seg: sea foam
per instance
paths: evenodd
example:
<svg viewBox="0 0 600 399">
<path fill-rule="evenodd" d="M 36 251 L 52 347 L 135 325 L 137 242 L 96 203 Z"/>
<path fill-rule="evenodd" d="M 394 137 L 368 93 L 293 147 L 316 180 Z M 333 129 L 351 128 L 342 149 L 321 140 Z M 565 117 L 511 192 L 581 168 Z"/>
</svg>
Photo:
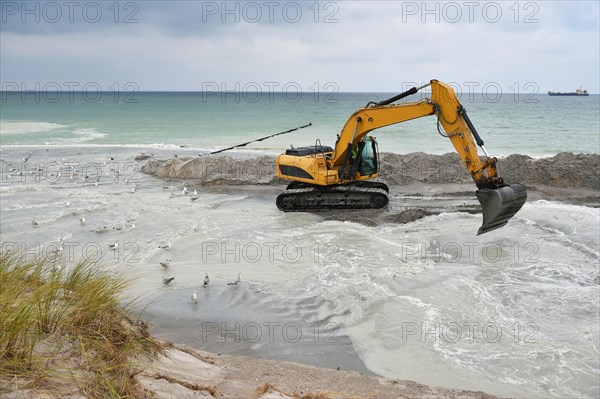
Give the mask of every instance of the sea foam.
<svg viewBox="0 0 600 399">
<path fill-rule="evenodd" d="M 45 122 L 34 122 L 12 121 L 0 121 L 0 134 L 20 134 L 37 133 L 41 133 L 61 128 L 68 127 L 65 125 L 55 123 Z"/>
</svg>

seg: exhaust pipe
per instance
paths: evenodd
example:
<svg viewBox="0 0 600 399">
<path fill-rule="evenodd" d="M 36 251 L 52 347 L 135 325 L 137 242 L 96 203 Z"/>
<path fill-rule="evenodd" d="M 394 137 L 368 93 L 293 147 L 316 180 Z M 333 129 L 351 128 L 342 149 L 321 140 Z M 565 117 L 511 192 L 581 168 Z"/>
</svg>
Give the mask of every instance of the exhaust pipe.
<svg viewBox="0 0 600 399">
<path fill-rule="evenodd" d="M 476 191 L 476 195 L 482 207 L 483 215 L 483 224 L 479 229 L 477 235 L 480 235 L 504 226 L 508 221 L 511 218 L 519 211 L 526 201 L 527 197 L 527 192 L 525 187 L 520 184 L 512 184 L 501 188 L 493 189 L 487 188 Z"/>
</svg>

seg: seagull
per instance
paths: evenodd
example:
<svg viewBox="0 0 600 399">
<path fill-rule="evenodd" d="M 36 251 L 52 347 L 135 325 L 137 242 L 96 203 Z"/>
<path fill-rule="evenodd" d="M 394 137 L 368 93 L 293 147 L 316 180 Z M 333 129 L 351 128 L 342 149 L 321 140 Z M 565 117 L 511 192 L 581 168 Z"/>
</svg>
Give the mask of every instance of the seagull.
<svg viewBox="0 0 600 399">
<path fill-rule="evenodd" d="M 65 243 L 61 242 L 58 247 L 51 251 L 50 254 L 55 255 L 57 255 L 64 250 L 63 249 L 64 244 Z"/>
<path fill-rule="evenodd" d="M 198 291 L 194 290 L 191 296 L 192 301 L 195 303 L 197 303 L 197 297 L 198 299 L 197 293 L 197 292 Z"/>
<path fill-rule="evenodd" d="M 39 223 L 34 220 L 32 220 L 32 224 L 34 227 L 39 225 Z"/>
<path fill-rule="evenodd" d="M 208 274 L 209 273 L 206 273 L 203 283 L 203 287 L 207 287 L 210 281 Z"/>
<path fill-rule="evenodd" d="M 84 216 L 79 219 L 79 220 L 81 224 L 84 224 L 85 222 L 85 216 Z"/>
<path fill-rule="evenodd" d="M 135 224 L 133 221 L 130 226 L 131 229 L 134 229 L 135 228 Z"/>
<path fill-rule="evenodd" d="M 195 201 L 199 198 L 197 197 L 190 197 L 191 202 L 192 201 Z"/>
<path fill-rule="evenodd" d="M 29 160 L 32 154 L 31 150 L 28 155 L 23 159 L 23 163 L 25 163 L 26 164 Z"/>
<path fill-rule="evenodd" d="M 113 243 L 115 244 L 108 244 L 109 249 L 114 250 L 118 249 L 119 244 L 118 243 L 118 242 Z"/>
<path fill-rule="evenodd" d="M 131 189 L 131 193 L 135 193 L 136 191 L 135 187 L 132 187 Z"/>
<path fill-rule="evenodd" d="M 160 264 L 164 269 L 168 269 L 170 265 L 171 260 L 170 259 L 166 259 L 164 262 L 160 262 Z"/>
<path fill-rule="evenodd" d="M 158 248 L 165 250 L 168 250 L 171 246 L 171 241 L 167 241 L 169 242 L 166 244 L 159 245 Z"/>
<path fill-rule="evenodd" d="M 189 192 L 188 188 L 184 186 L 182 193 L 183 195 L 187 195 Z"/>
<path fill-rule="evenodd" d="M 196 188 L 194 191 L 194 195 L 198 195 Z"/>
<path fill-rule="evenodd" d="M 70 206 L 70 202 L 68 201 L 66 201 L 65 204 L 66 207 L 69 207 Z"/>
<path fill-rule="evenodd" d="M 163 280 L 162 281 L 164 285 L 169 285 L 174 279 L 174 277 L 163 277 Z"/>
<path fill-rule="evenodd" d="M 238 273 L 238 275 L 237 280 L 232 281 L 226 284 L 229 285 L 239 285 L 241 281 L 241 273 Z"/>
</svg>

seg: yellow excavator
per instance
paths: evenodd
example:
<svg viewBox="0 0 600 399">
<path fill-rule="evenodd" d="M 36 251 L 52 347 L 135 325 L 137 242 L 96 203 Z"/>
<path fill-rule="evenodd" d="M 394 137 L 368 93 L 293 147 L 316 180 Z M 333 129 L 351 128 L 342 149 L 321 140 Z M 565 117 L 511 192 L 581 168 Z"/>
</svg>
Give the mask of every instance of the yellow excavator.
<svg viewBox="0 0 600 399">
<path fill-rule="evenodd" d="M 291 181 L 286 190 L 278 196 L 276 202 L 279 209 L 286 212 L 299 211 L 321 211 L 347 209 L 374 209 L 387 207 L 389 189 L 383 182 L 371 180 L 379 177 L 379 162 L 377 142 L 369 133 L 375 129 L 430 115 L 436 115 L 438 132 L 443 136 L 449 138 L 477 186 L 476 195 L 482 207 L 483 223 L 479 230 L 478 235 L 504 226 L 520 209 L 526 201 L 527 195 L 526 188 L 520 184 L 506 184 L 497 175 L 496 166 L 497 158 L 489 156 L 480 137 L 452 88 L 443 82 L 432 80 L 427 84 L 410 89 L 384 101 L 370 102 L 350 116 L 339 134 L 334 148 L 321 145 L 319 141 L 313 146 L 292 148 L 277 157 L 276 173 L 279 178 Z M 431 97 L 415 102 L 392 104 L 429 86 L 431 87 Z M 480 159 L 475 143 L 483 150 L 485 156 Z"/>
</svg>

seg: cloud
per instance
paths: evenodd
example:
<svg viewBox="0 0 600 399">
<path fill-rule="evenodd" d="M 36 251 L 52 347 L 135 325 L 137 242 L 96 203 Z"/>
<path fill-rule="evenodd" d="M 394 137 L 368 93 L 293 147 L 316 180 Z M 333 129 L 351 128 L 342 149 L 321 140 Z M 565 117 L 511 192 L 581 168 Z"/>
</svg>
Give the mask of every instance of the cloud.
<svg viewBox="0 0 600 399">
<path fill-rule="evenodd" d="M 143 2 L 98 3 L 102 8 L 102 17 L 95 23 L 89 22 L 90 15 L 73 13 L 73 18 L 50 23 L 40 7 L 40 22 L 35 24 L 33 14 L 23 16 L 3 4 L 3 22 L 0 34 L 2 81 L 30 82 L 68 79 L 103 83 L 135 81 L 142 90 L 200 90 L 208 81 L 223 84 L 228 89 L 253 82 L 261 84 L 297 82 L 306 91 L 317 82 L 319 87 L 333 81 L 341 91 L 398 91 L 407 82 L 422 82 L 434 78 L 457 82 L 499 83 L 503 91 L 510 92 L 515 83 L 535 82 L 541 92 L 550 89 L 570 89 L 583 83 L 592 93 L 600 91 L 597 71 L 600 67 L 599 53 L 598 2 L 361 2 L 170 2 Z M 28 2 L 30 12 L 35 2 Z"/>
</svg>

